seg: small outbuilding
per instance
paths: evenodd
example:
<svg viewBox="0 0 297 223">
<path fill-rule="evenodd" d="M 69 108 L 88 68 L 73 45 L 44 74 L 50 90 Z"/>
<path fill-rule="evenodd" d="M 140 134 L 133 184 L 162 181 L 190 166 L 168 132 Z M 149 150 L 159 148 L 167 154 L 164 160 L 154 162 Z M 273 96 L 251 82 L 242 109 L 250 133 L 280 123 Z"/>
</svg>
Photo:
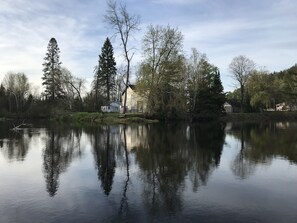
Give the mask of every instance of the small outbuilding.
<svg viewBox="0 0 297 223">
<path fill-rule="evenodd" d="M 120 103 L 118 102 L 111 102 L 109 105 L 101 106 L 101 111 L 105 113 L 119 112 L 120 110 Z"/>
<path fill-rule="evenodd" d="M 223 105 L 226 112 L 227 113 L 232 113 L 233 111 L 231 104 L 230 104 L 227 102 L 225 102 L 224 105 Z"/>
</svg>

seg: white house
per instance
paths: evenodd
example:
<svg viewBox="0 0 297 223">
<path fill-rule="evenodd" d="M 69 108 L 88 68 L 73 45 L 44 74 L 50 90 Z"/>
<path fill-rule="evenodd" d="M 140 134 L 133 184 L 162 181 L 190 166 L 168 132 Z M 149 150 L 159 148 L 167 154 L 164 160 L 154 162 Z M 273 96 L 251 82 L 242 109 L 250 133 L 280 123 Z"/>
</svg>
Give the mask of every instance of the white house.
<svg viewBox="0 0 297 223">
<path fill-rule="evenodd" d="M 232 113 L 233 112 L 232 105 L 227 102 L 225 102 L 224 105 L 223 105 L 226 112 L 227 113 Z"/>
<path fill-rule="evenodd" d="M 127 95 L 126 108 L 128 112 L 145 112 L 146 110 L 146 102 L 145 98 L 141 96 L 137 93 L 135 89 L 135 85 L 131 85 L 131 84 L 126 87 L 122 94 L 122 104 L 121 109 L 123 109 L 124 105 L 125 96 L 125 92 L 127 91 Z"/>
<path fill-rule="evenodd" d="M 120 112 L 120 103 L 118 102 L 111 102 L 110 104 L 105 106 L 101 106 L 101 111 L 104 112 L 108 113 L 113 112 Z"/>
</svg>

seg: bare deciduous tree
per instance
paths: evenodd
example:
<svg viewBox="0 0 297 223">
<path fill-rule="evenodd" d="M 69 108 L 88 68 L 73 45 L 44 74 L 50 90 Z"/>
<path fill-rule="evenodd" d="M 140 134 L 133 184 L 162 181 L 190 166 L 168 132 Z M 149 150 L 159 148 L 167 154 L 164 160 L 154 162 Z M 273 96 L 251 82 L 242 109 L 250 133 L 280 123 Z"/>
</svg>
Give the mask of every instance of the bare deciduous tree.
<svg viewBox="0 0 297 223">
<path fill-rule="evenodd" d="M 80 102 L 80 109 L 83 110 L 83 103 L 82 99 L 81 94 L 84 89 L 84 86 L 85 80 L 80 78 L 74 77 L 68 69 L 64 67 L 61 68 L 62 78 L 62 83 L 63 91 L 64 91 L 66 95 L 66 99 L 69 100 L 70 104 L 70 110 L 75 99 L 76 98 L 78 98 Z"/>
<path fill-rule="evenodd" d="M 233 58 L 232 62 L 230 63 L 229 68 L 232 74 L 233 79 L 238 82 L 239 86 L 240 84 L 241 102 L 241 112 L 244 112 L 243 106 L 244 102 L 245 85 L 247 81 L 249 76 L 251 75 L 255 68 L 255 63 L 250 59 L 245 56 L 241 55 L 240 56 Z"/>
<path fill-rule="evenodd" d="M 199 52 L 196 48 L 191 48 L 192 53 L 188 61 L 187 62 L 187 90 L 189 94 L 190 94 L 192 99 L 192 103 L 190 103 L 190 111 L 192 112 L 195 110 L 196 106 L 197 99 L 198 93 L 199 88 L 201 88 L 204 71 L 204 65 L 207 60 L 206 54 L 203 54 Z"/>
<path fill-rule="evenodd" d="M 15 109 L 17 112 L 23 109 L 24 104 L 27 97 L 29 96 L 30 92 L 30 84 L 29 84 L 27 76 L 23 73 L 16 73 L 10 72 L 5 75 L 5 76 L 3 80 L 3 85 L 7 90 L 9 93 L 9 110 L 12 111 L 15 105 Z M 15 102 L 13 107 L 13 97 Z"/>
<path fill-rule="evenodd" d="M 143 49 L 144 55 L 146 59 L 146 63 L 150 69 L 150 84 L 153 85 L 155 81 L 158 82 L 161 78 L 161 73 L 160 71 L 161 65 L 168 61 L 176 60 L 182 50 L 183 34 L 177 29 L 169 26 L 165 27 L 161 26 L 155 26 L 149 25 L 147 32 L 144 37 L 143 42 Z"/>
<path fill-rule="evenodd" d="M 123 49 L 125 59 L 127 64 L 126 67 L 126 81 L 125 85 L 128 86 L 129 82 L 130 72 L 131 61 L 133 57 L 134 53 L 135 52 L 131 52 L 131 47 L 130 49 L 128 45 L 131 34 L 139 29 L 139 17 L 135 15 L 130 15 L 127 10 L 125 4 L 123 4 L 117 5 L 116 1 L 112 0 L 107 1 L 108 7 L 105 15 L 105 19 L 108 24 L 116 31 L 115 35 L 116 34 L 120 36 L 121 42 Z M 126 111 L 127 91 L 126 90 L 124 101 L 124 108 L 123 112 L 125 115 Z"/>
</svg>

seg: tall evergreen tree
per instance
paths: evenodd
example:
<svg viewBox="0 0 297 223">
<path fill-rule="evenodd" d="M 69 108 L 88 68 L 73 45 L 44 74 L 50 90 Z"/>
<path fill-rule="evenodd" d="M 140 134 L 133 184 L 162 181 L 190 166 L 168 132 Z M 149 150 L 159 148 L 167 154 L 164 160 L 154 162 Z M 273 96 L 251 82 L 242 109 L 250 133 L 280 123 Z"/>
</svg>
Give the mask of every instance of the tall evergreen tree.
<svg viewBox="0 0 297 223">
<path fill-rule="evenodd" d="M 218 69 L 216 68 L 215 68 L 213 80 L 213 84 L 211 87 L 211 92 L 212 97 L 210 98 L 212 106 L 212 112 L 216 113 L 218 114 L 223 112 L 224 110 L 224 104 L 226 100 L 226 98 L 223 87 L 220 77 L 220 73 Z"/>
<path fill-rule="evenodd" d="M 59 55 L 60 51 L 57 42 L 55 38 L 51 38 L 48 45 L 47 50 L 46 57 L 45 55 L 43 66 L 44 66 L 42 79 L 43 81 L 42 85 L 46 86 L 45 87 L 45 91 L 44 93 L 47 99 L 54 101 L 58 98 L 59 98 L 63 97 L 64 93 L 62 89 L 62 79 L 61 77 L 62 75 L 60 67 L 61 64 Z"/>
<path fill-rule="evenodd" d="M 3 85 L 2 83 L 0 86 L 0 116 L 1 114 L 1 113 L 7 110 L 8 110 L 8 102 L 7 104 L 8 98 L 6 92 L 6 90 L 4 86 Z"/>
<path fill-rule="evenodd" d="M 116 64 L 114 56 L 113 48 L 109 38 L 107 38 L 102 48 L 101 53 L 99 56 L 99 63 L 97 67 L 93 84 L 93 88 L 95 92 L 96 102 L 97 104 L 98 102 L 99 95 L 103 96 L 104 100 L 108 102 L 112 100 L 115 95 L 115 91 L 116 83 L 115 85 L 116 69 Z"/>
<path fill-rule="evenodd" d="M 205 60 L 202 60 L 203 65 L 202 63 L 201 71 L 202 73 L 200 87 L 198 88 L 196 100 L 195 104 L 197 105 L 195 108 L 194 113 L 199 114 L 215 114 L 217 115 L 223 112 L 223 105 L 225 101 L 225 95 L 223 92 L 223 87 L 220 78 L 220 74 L 218 68 L 210 64 Z"/>
</svg>

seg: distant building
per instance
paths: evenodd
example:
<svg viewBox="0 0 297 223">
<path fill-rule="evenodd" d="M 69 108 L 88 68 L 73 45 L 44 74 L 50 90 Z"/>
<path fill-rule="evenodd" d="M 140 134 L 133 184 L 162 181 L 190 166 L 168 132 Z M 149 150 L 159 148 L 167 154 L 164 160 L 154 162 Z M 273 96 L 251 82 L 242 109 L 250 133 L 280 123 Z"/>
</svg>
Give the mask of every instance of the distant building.
<svg viewBox="0 0 297 223">
<path fill-rule="evenodd" d="M 101 111 L 107 113 L 116 112 L 120 112 L 120 103 L 118 102 L 111 102 L 110 104 L 105 106 L 101 106 Z"/>
<path fill-rule="evenodd" d="M 289 105 L 284 102 L 277 104 L 276 105 L 276 111 L 297 111 L 297 106 L 295 105 Z"/>
<path fill-rule="evenodd" d="M 287 103 L 284 102 L 282 103 L 276 104 L 276 111 L 289 111 L 289 106 L 285 104 Z"/>
<path fill-rule="evenodd" d="M 143 97 L 138 94 L 135 89 L 135 85 L 131 85 L 131 84 L 126 87 L 122 94 L 122 102 L 121 111 L 123 110 L 125 97 L 125 93 L 127 90 L 127 97 L 126 106 L 127 112 L 145 112 L 146 110 L 146 105 L 147 107 L 146 101 Z"/>
<path fill-rule="evenodd" d="M 239 101 L 235 99 L 231 99 L 224 103 L 224 108 L 227 114 L 228 113 L 239 113 L 241 110 L 241 105 Z"/>
<path fill-rule="evenodd" d="M 232 106 L 227 102 L 225 102 L 224 105 L 223 105 L 226 112 L 227 113 L 232 113 L 233 111 Z"/>
</svg>

